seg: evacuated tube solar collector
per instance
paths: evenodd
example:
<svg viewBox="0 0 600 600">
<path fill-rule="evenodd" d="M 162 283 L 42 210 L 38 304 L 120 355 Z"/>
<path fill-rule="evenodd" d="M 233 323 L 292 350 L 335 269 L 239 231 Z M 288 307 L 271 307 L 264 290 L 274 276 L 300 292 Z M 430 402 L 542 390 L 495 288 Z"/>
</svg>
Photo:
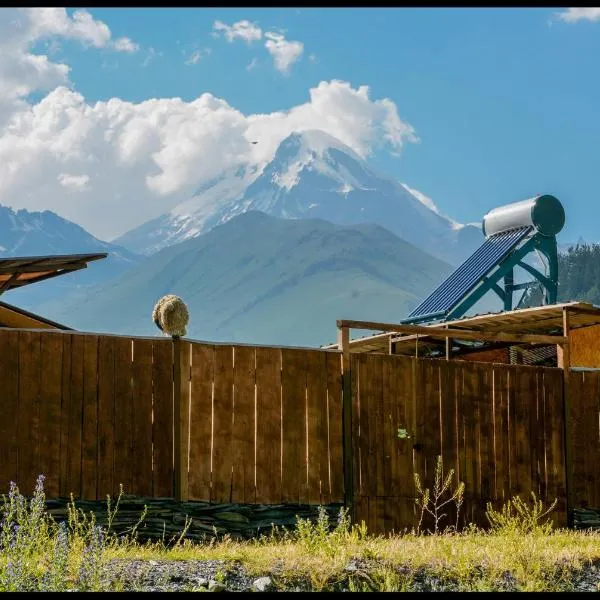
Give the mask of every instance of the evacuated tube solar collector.
<svg viewBox="0 0 600 600">
<path fill-rule="evenodd" d="M 492 291 L 500 297 L 506 310 L 517 308 L 525 297 L 526 289 L 540 283 L 544 293 L 544 304 L 555 304 L 557 295 L 558 265 L 556 234 L 560 232 L 565 222 L 565 213 L 561 203 L 556 197 L 547 194 L 492 209 L 483 217 L 482 227 L 486 241 L 431 294 L 417 306 L 403 322 L 408 323 L 422 323 L 455 319 L 464 315 L 487 291 Z M 534 250 L 547 258 L 547 271 L 544 275 L 536 268 L 524 262 L 525 257 Z M 518 284 L 514 284 L 514 269 L 518 265 L 534 277 L 534 281 Z M 517 306 L 513 306 L 513 293 L 518 290 L 524 290 Z"/>
</svg>

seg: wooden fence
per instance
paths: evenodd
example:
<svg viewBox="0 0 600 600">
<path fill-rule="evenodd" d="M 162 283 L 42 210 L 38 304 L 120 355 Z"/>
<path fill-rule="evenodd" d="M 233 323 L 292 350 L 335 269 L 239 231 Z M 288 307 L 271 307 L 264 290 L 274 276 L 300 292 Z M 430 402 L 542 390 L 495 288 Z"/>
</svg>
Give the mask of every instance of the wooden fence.
<svg viewBox="0 0 600 600">
<path fill-rule="evenodd" d="M 466 487 L 463 516 L 482 523 L 486 501 L 499 504 L 516 494 L 529 495 L 531 490 L 547 502 L 559 498 L 555 521 L 564 524 L 566 508 L 565 442 L 569 442 L 573 461 L 570 481 L 576 505 L 600 508 L 600 433 L 600 374 L 571 373 L 570 435 L 565 441 L 563 371 L 559 369 L 359 354 L 351 355 L 349 385 L 352 422 L 350 463 L 344 461 L 342 365 L 341 354 L 336 351 L 180 342 L 181 398 L 174 405 L 174 344 L 167 338 L 138 338 L 68 332 L 0 330 L 0 494 L 15 480 L 24 493 L 31 494 L 37 474 L 45 473 L 48 497 L 73 495 L 91 500 L 117 494 L 122 483 L 125 492 L 143 496 L 174 497 L 177 460 L 183 465 L 182 491 L 185 498 L 220 503 L 335 503 L 344 501 L 344 468 L 353 468 L 352 494 L 356 521 L 364 519 L 375 532 L 398 530 L 415 525 L 415 471 L 430 488 L 436 457 L 442 454 L 446 471 L 452 468 Z M 405 427 L 411 438 L 398 439 L 397 429 Z M 176 406 L 182 407 L 179 430 L 175 422 Z"/>
<path fill-rule="evenodd" d="M 398 356 L 352 354 L 352 383 L 354 412 L 355 520 L 365 520 L 370 530 L 382 532 L 412 527 L 419 519 L 414 500 L 416 496 L 414 472 L 421 476 L 426 487 L 433 489 L 436 460 L 441 454 L 445 471 L 454 470 L 453 487 L 461 480 L 465 485 L 462 519 L 485 525 L 485 509 L 488 501 L 497 506 L 514 495 L 534 493 L 543 501 L 559 500 L 554 516 L 557 523 L 566 524 L 564 460 L 562 369 L 423 359 Z M 442 520 L 443 526 L 455 523 L 452 504 L 443 510 L 451 518 Z M 397 433 L 399 427 L 407 430 L 411 438 L 399 439 Z"/>
<path fill-rule="evenodd" d="M 170 497 L 174 496 L 174 460 L 173 343 L 167 338 L 146 339 L 86 334 L 0 330 L 0 376 L 3 414 L 0 423 L 0 492 L 7 491 L 10 481 L 16 481 L 23 492 L 30 495 L 40 472 L 46 476 L 45 486 L 49 497 L 70 495 L 91 500 L 117 494 L 121 483 L 125 492 L 143 496 Z M 181 346 L 182 399 L 184 407 L 181 426 L 186 476 L 183 485 L 187 499 L 220 503 L 333 503 L 343 501 L 340 354 L 315 350 L 204 344 L 182 341 Z"/>
</svg>

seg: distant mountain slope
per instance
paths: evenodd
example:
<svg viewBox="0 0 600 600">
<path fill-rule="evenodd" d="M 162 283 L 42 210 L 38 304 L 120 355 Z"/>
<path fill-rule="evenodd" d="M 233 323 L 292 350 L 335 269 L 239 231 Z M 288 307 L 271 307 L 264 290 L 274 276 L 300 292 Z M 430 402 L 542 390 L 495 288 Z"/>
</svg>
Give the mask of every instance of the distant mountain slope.
<svg viewBox="0 0 600 600">
<path fill-rule="evenodd" d="M 112 282 L 99 287 L 83 299 L 43 306 L 44 315 L 83 330 L 144 335 L 159 332 L 151 321 L 151 311 L 157 299 L 168 292 L 180 295 L 189 306 L 191 317 L 189 336 L 198 339 L 255 343 L 316 346 L 336 339 L 335 319 L 348 318 L 395 321 L 400 319 L 452 269 L 448 265 L 376 225 L 339 226 L 320 220 L 282 220 L 252 211 L 238 216 L 202 235 L 160 251 Z"/>
<path fill-rule="evenodd" d="M 107 258 L 93 263 L 86 269 L 25 287 L 21 290 L 12 290 L 1 297 L 7 301 L 26 308 L 32 308 L 55 297 L 68 295 L 83 287 L 102 282 L 116 276 L 139 262 L 141 257 L 120 246 L 98 240 L 81 227 L 49 211 L 39 212 L 30 212 L 26 210 L 13 211 L 10 207 L 0 206 L 0 258 L 5 257 L 85 253 L 109 253 Z"/>
<path fill-rule="evenodd" d="M 251 170 L 240 169 L 227 173 L 199 189 L 194 197 L 165 214 L 121 236 L 115 242 L 142 254 L 150 254 L 167 246 L 200 234 L 242 212 L 257 210 L 273 216 L 290 219 L 317 218 L 344 225 L 374 223 L 385 227 L 403 239 L 447 262 L 456 264 L 468 256 L 483 239 L 480 226 L 459 224 L 441 214 L 430 200 L 412 188 L 377 172 L 343 143 L 322 131 L 305 131 L 290 135 L 281 143 L 272 161 L 260 169 Z"/>
</svg>

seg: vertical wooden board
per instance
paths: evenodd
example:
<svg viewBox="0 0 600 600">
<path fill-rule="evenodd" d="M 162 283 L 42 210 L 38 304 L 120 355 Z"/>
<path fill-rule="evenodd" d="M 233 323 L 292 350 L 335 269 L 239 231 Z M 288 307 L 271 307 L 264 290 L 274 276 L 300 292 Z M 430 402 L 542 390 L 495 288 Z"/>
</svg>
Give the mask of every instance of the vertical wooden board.
<svg viewBox="0 0 600 600">
<path fill-rule="evenodd" d="M 84 394 L 84 358 L 85 336 L 72 333 L 70 358 L 71 366 L 68 380 L 63 379 L 63 390 L 69 389 L 68 454 L 68 462 L 66 492 L 68 497 L 71 493 L 77 498 L 82 498 L 82 481 L 81 477 L 83 457 L 83 416 Z"/>
<path fill-rule="evenodd" d="M 479 393 L 477 377 L 472 364 L 459 365 L 462 372 L 462 393 L 461 404 L 463 435 L 463 446 L 464 458 L 461 464 L 462 479 L 465 484 L 465 497 L 471 499 L 477 495 L 478 491 L 477 487 L 476 468 L 476 414 L 477 410 L 475 405 L 477 396 Z"/>
<path fill-rule="evenodd" d="M 494 446 L 495 468 L 495 500 L 504 501 L 507 497 L 509 487 L 508 452 L 508 432 L 506 392 L 507 370 L 503 367 L 494 364 L 493 369 L 493 394 L 494 416 Z"/>
<path fill-rule="evenodd" d="M 584 437 L 584 419 L 585 405 L 589 402 L 586 386 L 588 373 L 580 372 L 571 372 L 569 386 L 570 396 L 570 409 L 569 414 L 571 421 L 571 439 L 565 441 L 571 444 L 572 452 L 573 472 L 571 480 L 574 491 L 574 507 L 578 507 L 585 506 L 586 499 L 585 478 L 584 466 L 586 463 L 586 441 Z"/>
<path fill-rule="evenodd" d="M 72 409 L 71 404 L 71 378 L 72 334 L 64 333 L 62 336 L 62 379 L 60 441 L 60 484 L 59 495 L 64 498 L 69 496 L 72 490 L 70 489 L 68 477 L 69 473 L 69 425 L 70 413 Z"/>
<path fill-rule="evenodd" d="M 590 506 L 600 506 L 600 468 L 598 464 L 600 460 L 600 433 L 599 428 L 600 414 L 600 373 L 594 372 L 595 383 L 593 396 L 592 413 L 590 418 L 591 432 L 591 437 L 590 448 L 592 448 L 594 457 L 590 464 L 593 465 L 593 473 L 591 470 L 589 479 L 590 487 Z"/>
<path fill-rule="evenodd" d="M 540 368 L 537 372 L 536 381 L 536 395 L 535 400 L 532 405 L 530 420 L 535 428 L 535 438 L 531 440 L 535 447 L 535 461 L 532 461 L 532 477 L 534 481 L 534 487 L 539 498 L 547 499 L 546 451 L 547 440 L 546 435 L 545 410 L 545 374 L 544 369 Z"/>
<path fill-rule="evenodd" d="M 332 352 L 326 353 L 327 385 L 328 431 L 328 473 L 330 502 L 342 502 L 344 495 L 342 425 L 342 411 L 341 360 L 341 354 Z M 353 428 L 356 412 L 353 407 Z"/>
<path fill-rule="evenodd" d="M 192 343 L 191 348 L 190 435 L 189 460 L 189 496 L 191 500 L 210 501 L 211 497 L 211 459 L 213 416 L 214 347 L 211 345 Z"/>
<path fill-rule="evenodd" d="M 115 380 L 115 407 L 114 454 L 114 480 L 115 488 L 112 494 L 117 495 L 122 484 L 124 493 L 129 494 L 134 493 L 133 486 L 133 431 L 134 425 L 133 402 L 132 340 L 118 337 L 114 342 Z"/>
<path fill-rule="evenodd" d="M 371 430 L 372 423 L 369 418 L 371 395 L 370 391 L 371 377 L 366 355 L 356 355 L 355 365 L 352 369 L 353 381 L 352 385 L 353 393 L 358 394 L 357 404 L 358 408 L 358 418 L 357 445 L 360 474 L 360 495 L 364 497 L 375 495 L 376 479 L 370 454 L 370 445 L 373 434 Z"/>
<path fill-rule="evenodd" d="M 363 409 L 362 400 L 360 390 L 360 377 L 361 363 L 362 359 L 360 354 L 351 354 L 350 357 L 351 382 L 350 386 L 352 395 L 352 419 L 353 477 L 353 483 L 354 487 L 353 494 L 355 498 L 366 494 L 363 475 L 366 470 L 363 465 L 363 461 L 367 459 L 363 448 L 364 442 L 364 425 L 361 420 L 363 416 Z M 343 453 L 344 453 L 343 438 L 342 439 L 342 471 L 344 470 Z M 344 393 L 342 388 L 342 403 Z M 342 425 L 343 423 L 343 409 L 342 411 Z"/>
<path fill-rule="evenodd" d="M 547 370 L 545 381 L 546 387 L 546 413 L 549 432 L 549 439 L 546 447 L 547 453 L 547 474 L 548 480 L 547 495 L 550 502 L 557 498 L 562 506 L 558 507 L 564 514 L 566 525 L 566 489 L 565 466 L 564 411 L 563 378 L 563 370 Z"/>
<path fill-rule="evenodd" d="M 398 495 L 398 459 L 400 448 L 407 441 L 397 439 L 397 432 L 399 428 L 397 410 L 398 399 L 396 393 L 394 365 L 394 356 L 381 356 L 382 370 L 382 394 L 383 448 L 383 485 L 385 496 L 393 496 Z"/>
<path fill-rule="evenodd" d="M 536 393 L 535 380 L 535 370 L 530 367 L 523 366 L 517 368 L 515 383 L 515 430 L 516 434 L 515 465 L 517 486 L 516 493 L 528 495 L 532 488 L 531 469 L 531 439 L 535 433 L 530 430 L 529 403 Z"/>
<path fill-rule="evenodd" d="M 40 424 L 39 419 L 39 406 L 41 367 L 40 333 L 22 331 L 19 335 L 19 419 L 18 427 L 19 447 L 19 460 L 18 485 L 21 492 L 25 495 L 31 495 L 34 489 L 36 478 L 40 474 L 39 449 Z"/>
<path fill-rule="evenodd" d="M 459 480 L 465 484 L 465 499 L 470 490 L 467 486 L 468 482 L 466 458 L 466 448 L 467 444 L 466 427 L 466 419 L 465 410 L 469 410 L 469 403 L 465 393 L 465 365 L 461 364 L 455 363 L 455 389 L 457 424 L 457 452 L 458 476 Z"/>
<path fill-rule="evenodd" d="M 83 426 L 82 449 L 82 472 L 81 476 L 82 494 L 82 500 L 98 500 L 97 479 L 98 433 L 98 348 L 99 338 L 95 335 L 84 335 L 83 391 Z"/>
<path fill-rule="evenodd" d="M 99 498 L 104 498 L 108 495 L 114 495 L 113 473 L 114 463 L 114 429 L 115 425 L 114 418 L 114 375 L 115 371 L 114 358 L 114 346 L 115 338 L 107 336 L 100 336 L 98 342 L 98 420 L 97 427 L 98 435 L 97 480 L 97 492 Z"/>
<path fill-rule="evenodd" d="M 133 414 L 133 464 L 132 493 L 142 496 L 152 496 L 152 340 L 146 339 L 133 339 L 133 362 L 132 366 L 133 382 L 132 396 Z"/>
<path fill-rule="evenodd" d="M 19 406 L 19 332 L 7 330 L 0 330 L 0 380 L 2 388 L 1 396 L 2 400 L 2 419 L 0 419 L 0 494 L 8 493 L 11 481 L 18 483 L 18 462 L 19 432 L 18 428 L 20 419 Z"/>
<path fill-rule="evenodd" d="M 457 445 L 456 396 L 455 381 L 456 373 L 456 369 L 454 361 L 449 361 L 440 365 L 441 377 L 441 392 L 440 396 L 441 402 L 441 451 L 445 471 L 448 472 L 453 468 L 454 474 L 453 485 L 457 485 L 459 480 L 458 456 Z"/>
<path fill-rule="evenodd" d="M 594 372 L 585 373 L 584 386 L 584 408 L 582 416 L 582 436 L 585 441 L 586 452 L 582 461 L 585 499 L 586 504 L 591 507 L 596 507 L 594 500 L 594 486 L 595 466 L 598 456 L 597 450 L 598 446 L 598 414 L 597 410 L 598 398 L 598 374 Z"/>
<path fill-rule="evenodd" d="M 60 476 L 60 437 L 61 415 L 62 381 L 62 353 L 63 347 L 62 340 L 63 334 L 49 332 L 40 334 L 41 350 L 41 379 L 39 413 L 40 431 L 40 442 L 39 471 L 45 475 L 44 487 L 47 497 L 54 498 L 59 496 Z"/>
<path fill-rule="evenodd" d="M 480 450 L 481 462 L 480 466 L 481 480 L 481 496 L 484 502 L 489 501 L 496 497 L 495 480 L 494 432 L 493 374 L 493 366 L 490 364 L 481 363 L 477 365 L 480 371 L 482 379 L 482 390 L 480 400 Z"/>
<path fill-rule="evenodd" d="M 415 495 L 415 490 L 413 464 L 413 446 L 416 441 L 416 430 L 414 426 L 416 418 L 413 402 L 414 389 L 416 384 L 413 366 L 417 360 L 410 357 L 398 357 L 395 361 L 395 385 L 397 401 L 397 423 L 407 430 L 410 437 L 403 440 L 399 447 L 398 482 L 398 495 L 413 499 Z"/>
<path fill-rule="evenodd" d="M 180 395 L 178 399 L 174 397 L 174 402 L 179 402 L 179 404 L 174 406 L 174 422 L 178 417 L 180 420 L 179 430 L 180 436 L 178 440 L 174 430 L 174 450 L 175 454 L 174 459 L 177 465 L 176 456 L 180 457 L 179 467 L 182 471 L 179 475 L 181 478 L 181 497 L 185 499 L 189 498 L 189 484 L 190 448 L 189 444 L 190 438 L 191 389 L 191 359 L 192 343 L 180 340 L 179 363 L 180 367 L 179 378 L 179 389 Z"/>
<path fill-rule="evenodd" d="M 420 409 L 423 413 L 421 420 L 424 426 L 421 435 L 423 447 L 422 453 L 426 463 L 424 476 L 431 486 L 432 484 L 438 457 L 441 453 L 441 437 L 440 410 L 441 390 L 440 386 L 441 366 L 445 366 L 445 361 L 423 359 L 421 363 L 421 383 L 424 394 L 422 405 Z"/>
<path fill-rule="evenodd" d="M 294 504 L 300 502 L 301 490 L 305 485 L 306 477 L 306 370 L 307 351 L 285 348 L 282 352 L 282 485 L 282 498 L 284 503 L 290 503 Z"/>
<path fill-rule="evenodd" d="M 382 385 L 382 360 L 386 357 L 379 355 L 368 356 L 369 365 L 369 369 L 373 374 L 371 381 L 371 392 L 369 418 L 372 425 L 371 432 L 370 455 L 374 464 L 374 470 L 376 485 L 374 489 L 375 495 L 380 497 L 385 495 L 384 478 L 385 459 L 384 458 L 386 446 L 390 440 L 386 440 L 383 426 Z M 376 527 L 380 528 L 381 524 L 378 519 Z M 377 515 L 380 509 L 376 508 Z M 380 506 L 375 502 L 375 507 Z"/>
<path fill-rule="evenodd" d="M 327 402 L 327 352 L 317 350 L 307 353 L 307 468 L 308 472 L 307 487 L 305 494 L 306 501 L 312 504 L 319 504 L 324 505 L 330 503 L 328 464 L 328 425 Z"/>
<path fill-rule="evenodd" d="M 256 347 L 256 392 L 257 396 L 256 467 L 256 502 L 266 504 L 279 504 L 282 499 L 282 451 L 281 442 L 282 438 L 281 375 L 281 350 L 277 348 L 264 348 Z"/>
<path fill-rule="evenodd" d="M 255 348 L 244 346 L 234 346 L 234 410 L 232 436 L 232 502 L 254 504 L 256 499 L 255 486 Z"/>
<path fill-rule="evenodd" d="M 153 340 L 152 357 L 152 401 L 153 421 L 152 425 L 153 453 L 152 459 L 153 471 L 153 497 L 173 497 L 174 493 L 173 484 L 173 429 L 174 425 L 173 388 L 173 341 L 166 340 Z"/>
<path fill-rule="evenodd" d="M 231 501 L 232 455 L 231 451 L 233 410 L 233 346 L 215 346 L 214 405 L 213 420 L 213 457 L 211 502 L 224 503 Z"/>
</svg>

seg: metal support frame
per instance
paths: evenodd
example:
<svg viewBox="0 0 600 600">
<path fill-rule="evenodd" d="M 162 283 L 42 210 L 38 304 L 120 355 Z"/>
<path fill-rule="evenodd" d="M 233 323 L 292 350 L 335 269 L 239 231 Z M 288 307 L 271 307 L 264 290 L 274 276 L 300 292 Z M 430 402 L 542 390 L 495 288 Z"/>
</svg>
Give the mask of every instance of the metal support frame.
<svg viewBox="0 0 600 600">
<path fill-rule="evenodd" d="M 535 234 L 526 240 L 524 244 L 506 257 L 491 274 L 482 278 L 477 286 L 453 308 L 449 312 L 426 315 L 413 319 L 405 319 L 404 323 L 420 323 L 453 320 L 461 317 L 468 311 L 489 291 L 496 293 L 503 303 L 505 312 L 514 309 L 514 291 L 525 289 L 541 283 L 544 293 L 544 304 L 554 304 L 557 300 L 558 272 L 558 256 L 556 238 Z M 535 251 L 542 253 L 548 261 L 549 271 L 547 276 L 534 267 L 524 262 L 525 257 Z M 517 266 L 522 268 L 532 275 L 536 280 L 518 284 L 514 284 L 514 270 Z"/>
</svg>

